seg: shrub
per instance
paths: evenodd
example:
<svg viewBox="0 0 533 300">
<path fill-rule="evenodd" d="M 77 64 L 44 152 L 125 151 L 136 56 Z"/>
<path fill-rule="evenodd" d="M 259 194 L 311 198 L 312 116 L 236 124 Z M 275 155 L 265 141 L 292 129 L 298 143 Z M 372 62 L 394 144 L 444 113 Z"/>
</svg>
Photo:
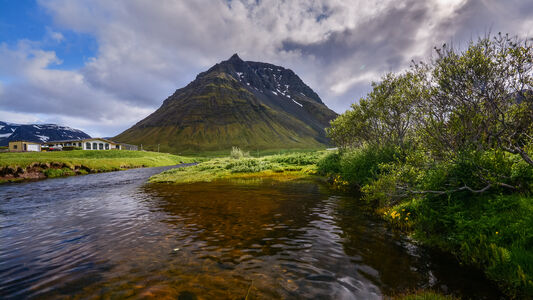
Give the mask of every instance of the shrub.
<svg viewBox="0 0 533 300">
<path fill-rule="evenodd" d="M 396 147 L 387 147 L 375 148 L 366 146 L 342 154 L 340 161 L 340 173 L 343 179 L 354 185 L 361 187 L 377 179 L 381 172 L 380 165 L 392 162 L 399 159 L 399 153 Z"/>
<path fill-rule="evenodd" d="M 71 146 L 65 146 L 61 149 L 64 151 L 80 150 L 82 150 L 82 148 L 81 147 Z"/>
<path fill-rule="evenodd" d="M 66 168 L 58 169 L 53 168 L 49 168 L 44 171 L 44 175 L 49 178 L 52 178 L 66 176 L 74 175 L 74 172 L 70 169 Z"/>
<path fill-rule="evenodd" d="M 248 159 L 244 159 L 233 161 L 228 163 L 225 168 L 232 173 L 249 173 L 260 172 L 272 168 L 273 166 L 272 164 L 266 161 L 258 159 L 250 158 Z"/>
<path fill-rule="evenodd" d="M 322 175 L 326 175 L 339 174 L 340 172 L 340 167 L 341 155 L 339 152 L 335 151 L 328 154 L 317 162 L 318 174 Z"/>
<path fill-rule="evenodd" d="M 230 152 L 230 157 L 234 159 L 240 159 L 245 157 L 249 157 L 249 152 L 245 152 L 240 149 L 241 148 L 236 147 L 232 147 L 231 154 Z"/>
<path fill-rule="evenodd" d="M 322 156 L 323 155 L 317 152 L 310 153 L 293 153 L 289 154 L 275 155 L 268 160 L 277 163 L 285 164 L 302 166 L 315 164 L 319 161 Z"/>
</svg>

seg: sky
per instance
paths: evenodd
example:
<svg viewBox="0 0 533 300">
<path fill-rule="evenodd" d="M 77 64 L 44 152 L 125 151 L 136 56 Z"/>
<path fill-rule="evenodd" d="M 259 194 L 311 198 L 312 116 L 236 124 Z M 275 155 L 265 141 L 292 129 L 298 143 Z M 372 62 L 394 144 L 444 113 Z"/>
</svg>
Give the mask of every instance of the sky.
<svg viewBox="0 0 533 300">
<path fill-rule="evenodd" d="M 244 60 L 268 62 L 291 69 L 320 96 L 326 105 L 340 114 L 370 91 L 372 81 L 377 81 L 388 72 L 400 72 L 408 68 L 411 62 L 430 59 L 434 47 L 445 43 L 463 47 L 471 40 L 489 33 L 501 32 L 529 39 L 533 34 L 533 0 L 386 0 L 378 1 L 356 0 L 157 0 L 0 0 L 0 120 L 15 123 L 55 123 L 80 129 L 93 136 L 115 136 L 153 112 L 168 96 L 194 79 L 198 73 L 236 53 Z"/>
</svg>

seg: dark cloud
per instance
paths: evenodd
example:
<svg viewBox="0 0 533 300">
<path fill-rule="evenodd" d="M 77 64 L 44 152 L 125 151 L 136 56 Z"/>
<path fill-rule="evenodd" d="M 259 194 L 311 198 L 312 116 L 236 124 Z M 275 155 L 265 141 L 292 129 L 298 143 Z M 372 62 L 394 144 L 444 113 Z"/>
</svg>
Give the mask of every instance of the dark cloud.
<svg viewBox="0 0 533 300">
<path fill-rule="evenodd" d="M 406 60 L 404 56 L 410 53 L 404 53 L 416 42 L 416 35 L 421 25 L 430 17 L 429 8 L 425 2 L 415 1 L 409 1 L 402 7 L 390 7 L 376 16 L 356 26 L 358 27 L 330 32 L 326 39 L 312 43 L 302 43 L 288 39 L 282 42 L 282 51 L 297 51 L 305 55 L 311 55 L 324 64 L 336 64 L 341 61 L 358 56 L 368 66 L 378 66 L 382 69 L 396 69 L 404 64 Z M 382 66 L 384 61 L 387 66 Z"/>
</svg>

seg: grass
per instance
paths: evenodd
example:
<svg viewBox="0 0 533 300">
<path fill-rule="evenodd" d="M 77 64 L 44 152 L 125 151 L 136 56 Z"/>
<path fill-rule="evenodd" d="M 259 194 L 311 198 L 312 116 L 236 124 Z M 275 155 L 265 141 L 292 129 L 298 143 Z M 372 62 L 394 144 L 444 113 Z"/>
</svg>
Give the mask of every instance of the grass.
<svg viewBox="0 0 533 300">
<path fill-rule="evenodd" d="M 430 291 L 421 291 L 411 294 L 402 295 L 402 296 L 395 297 L 392 299 L 399 300 L 453 300 L 457 299 L 451 296 L 445 295 L 444 295 Z"/>
<path fill-rule="evenodd" d="M 156 183 L 180 183 L 207 182 L 219 179 L 230 178 L 268 177 L 288 180 L 316 174 L 316 164 L 326 153 L 322 151 L 316 152 L 298 153 L 291 153 L 272 155 L 261 157 L 252 157 L 241 155 L 234 155 L 235 158 L 228 157 L 224 158 L 215 158 L 192 167 L 172 169 L 151 177 L 149 182 Z"/>
<path fill-rule="evenodd" d="M 245 148 L 241 148 L 241 150 L 248 153 L 250 157 L 256 157 L 258 158 L 266 156 L 275 155 L 279 155 L 297 153 L 310 153 L 320 151 L 325 151 L 326 147 L 314 148 L 301 148 L 279 149 L 261 149 Z M 205 150 L 201 151 L 189 150 L 183 150 L 177 152 L 174 154 L 189 157 L 194 157 L 196 158 L 201 157 L 205 159 L 216 158 L 223 158 L 228 157 L 228 149 L 224 150 Z M 147 149 L 157 149 L 157 145 L 154 147 L 149 145 L 144 148 Z"/>
<path fill-rule="evenodd" d="M 8 176 L 0 179 L 0 183 L 18 181 L 27 178 L 42 178 L 42 176 L 50 178 L 84 174 L 95 172 L 103 172 L 120 170 L 141 167 L 153 167 L 166 166 L 194 162 L 195 158 L 172 155 L 173 154 L 141 151 L 113 150 L 91 151 L 76 150 L 72 151 L 42 152 L 0 153 L 0 170 L 4 174 L 13 174 L 8 170 L 20 170 L 16 176 Z"/>
<path fill-rule="evenodd" d="M 457 196 L 448 197 L 446 204 L 435 204 L 436 200 L 428 197 L 407 203 L 393 209 L 402 215 L 412 212 L 414 233 L 416 239 L 429 245 L 438 247 L 457 256 L 461 262 L 478 267 L 484 271 L 489 278 L 497 282 L 509 296 L 518 298 L 533 295 L 533 230 L 533 198 L 527 195 L 515 194 L 490 194 L 488 195 L 463 197 Z"/>
</svg>

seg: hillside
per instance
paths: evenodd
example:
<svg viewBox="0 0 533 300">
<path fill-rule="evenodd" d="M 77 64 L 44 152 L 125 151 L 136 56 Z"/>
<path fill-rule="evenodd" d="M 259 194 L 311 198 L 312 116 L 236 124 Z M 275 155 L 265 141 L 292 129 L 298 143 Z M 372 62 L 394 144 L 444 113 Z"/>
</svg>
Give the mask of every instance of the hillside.
<svg viewBox="0 0 533 300">
<path fill-rule="evenodd" d="M 199 74 L 196 79 L 183 88 L 179 89 L 164 101 L 160 108 L 143 120 L 114 138 L 116 141 L 140 145 L 147 149 L 155 149 L 159 143 L 161 151 L 175 152 L 224 150 L 236 145 L 248 150 L 265 149 L 314 148 L 324 147 L 328 143 L 324 129 L 337 114 L 325 106 L 320 97 L 291 70 L 270 64 L 257 62 L 243 61 L 235 54 L 228 60 L 215 65 L 207 71 Z"/>
</svg>

